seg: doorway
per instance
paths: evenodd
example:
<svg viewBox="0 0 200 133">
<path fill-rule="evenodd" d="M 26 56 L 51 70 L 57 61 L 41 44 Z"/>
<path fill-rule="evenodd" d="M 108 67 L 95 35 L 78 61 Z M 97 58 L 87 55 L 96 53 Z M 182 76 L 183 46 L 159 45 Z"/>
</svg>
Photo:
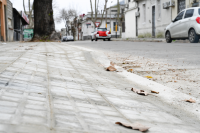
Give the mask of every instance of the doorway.
<svg viewBox="0 0 200 133">
<path fill-rule="evenodd" d="M 136 38 L 138 35 L 138 17 L 136 15 Z"/>
<path fill-rule="evenodd" d="M 153 6 L 152 9 L 152 37 L 155 37 L 155 29 L 156 31 L 155 22 L 155 6 Z"/>
</svg>

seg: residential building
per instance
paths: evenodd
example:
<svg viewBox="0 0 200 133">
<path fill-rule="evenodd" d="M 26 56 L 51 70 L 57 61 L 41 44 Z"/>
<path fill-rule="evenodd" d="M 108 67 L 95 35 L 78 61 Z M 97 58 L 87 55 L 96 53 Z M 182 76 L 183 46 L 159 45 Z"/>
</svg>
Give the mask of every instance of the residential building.
<svg viewBox="0 0 200 133">
<path fill-rule="evenodd" d="M 13 8 L 13 12 L 14 26 L 14 32 L 13 41 L 23 41 L 23 36 L 24 26 L 29 24 L 21 15 L 15 8 Z"/>
<path fill-rule="evenodd" d="M 112 37 L 113 38 L 117 37 L 118 38 L 122 36 L 122 27 L 118 25 L 117 32 L 114 30 L 116 29 L 115 27 L 118 21 L 117 16 L 118 10 L 116 5 L 113 6 L 107 9 L 107 17 L 106 14 L 104 14 L 100 28 L 106 28 L 106 21 L 107 23 L 107 29 L 111 31 Z M 82 34 L 81 32 L 82 37 L 79 38 L 82 38 L 83 40 L 87 40 L 91 39 L 91 34 L 94 30 L 95 29 L 95 25 L 91 20 L 91 12 L 90 12 L 82 18 L 82 22 L 81 30 Z M 120 4 L 120 14 L 119 16 L 120 20 L 121 20 L 123 12 L 124 12 L 125 5 L 124 1 L 121 1 Z M 100 12 L 97 16 L 97 22 L 101 22 L 102 15 Z"/>
<path fill-rule="evenodd" d="M 2 41 L 6 41 L 6 37 L 7 23 L 6 21 L 8 21 L 4 18 L 6 18 L 6 10 L 7 0 L 0 0 L 0 40 Z"/>
<path fill-rule="evenodd" d="M 172 7 L 163 8 L 163 6 L 166 2 L 170 2 L 171 0 L 134 0 L 137 2 L 139 11 L 138 14 L 140 14 L 137 18 L 136 27 L 138 34 L 139 37 L 145 37 L 147 38 L 152 37 L 163 38 L 164 36 L 164 30 L 167 25 L 171 23 L 172 17 Z"/>
<path fill-rule="evenodd" d="M 7 11 L 7 17 L 6 15 L 7 19 L 7 25 L 6 40 L 9 41 L 13 41 L 14 28 L 13 15 L 13 7 L 12 3 L 8 0 L 7 1 L 7 6 L 6 11 L 7 9 L 6 13 Z"/>
<path fill-rule="evenodd" d="M 164 30 L 166 26 L 170 24 L 173 19 L 177 16 L 179 12 L 187 8 L 194 7 L 199 7 L 200 5 L 200 0 L 125 0 L 125 5 L 126 3 L 125 10 L 125 34 L 121 37 L 125 38 L 129 38 L 142 37 L 148 38 L 152 37 L 163 38 L 165 37 Z"/>
<path fill-rule="evenodd" d="M 124 13 L 125 17 L 125 32 L 123 34 L 122 38 L 134 38 L 139 34 L 137 33 L 138 31 L 136 28 L 138 24 L 137 23 L 137 17 L 139 17 L 139 15 L 137 15 L 138 10 L 138 6 L 137 2 L 129 0 L 125 0 L 125 4 L 126 4 Z"/>
</svg>

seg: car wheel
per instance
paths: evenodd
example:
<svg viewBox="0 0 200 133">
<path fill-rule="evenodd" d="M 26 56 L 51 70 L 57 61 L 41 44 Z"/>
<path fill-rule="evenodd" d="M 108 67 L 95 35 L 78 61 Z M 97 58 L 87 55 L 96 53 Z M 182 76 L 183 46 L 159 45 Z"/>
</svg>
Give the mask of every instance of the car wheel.
<svg viewBox="0 0 200 133">
<path fill-rule="evenodd" d="M 109 37 L 108 41 L 112 40 L 110 39 Z"/>
<path fill-rule="evenodd" d="M 105 41 L 105 39 L 102 40 Z"/>
<path fill-rule="evenodd" d="M 188 36 L 190 43 L 198 43 L 199 41 L 199 37 L 200 39 L 199 35 L 197 35 L 194 29 L 191 29 L 189 32 L 189 38 Z"/>
<path fill-rule="evenodd" d="M 96 39 L 95 37 L 95 41 L 98 41 L 97 37 Z"/>
<path fill-rule="evenodd" d="M 172 41 L 172 40 L 169 30 L 166 34 L 165 39 L 166 37 L 166 42 L 169 43 L 173 42 Z"/>
<path fill-rule="evenodd" d="M 91 41 L 93 41 L 92 37 L 91 36 Z"/>
</svg>

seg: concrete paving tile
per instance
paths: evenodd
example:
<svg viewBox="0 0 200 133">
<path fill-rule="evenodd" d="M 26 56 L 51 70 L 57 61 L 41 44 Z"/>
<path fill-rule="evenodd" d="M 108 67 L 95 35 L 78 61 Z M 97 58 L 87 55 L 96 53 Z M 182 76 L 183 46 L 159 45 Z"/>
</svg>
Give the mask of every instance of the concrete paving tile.
<svg viewBox="0 0 200 133">
<path fill-rule="evenodd" d="M 88 63 L 85 57 L 85 51 L 67 45 L 63 45 L 59 43 L 46 43 L 41 43 L 31 51 L 19 51 L 16 53 L 12 53 L 16 46 L 11 43 L 8 47 L 13 50 L 2 55 L 0 52 L 0 59 L 8 61 L 8 63 L 13 63 L 8 67 L 4 67 L 8 65 L 0 65 L 0 132 L 17 133 L 48 133 L 52 132 L 57 133 L 109 133 L 113 132 L 118 133 L 139 133 L 139 131 L 128 129 L 115 124 L 118 121 L 127 123 L 134 122 L 139 122 L 151 126 L 149 133 L 165 133 L 163 132 L 171 133 L 184 131 L 188 132 L 192 131 L 196 131 L 194 126 L 189 127 L 184 121 L 163 110 L 156 105 L 152 103 L 145 98 L 131 92 L 126 87 L 134 87 L 134 85 L 115 73 L 105 71 L 104 69 L 93 63 Z M 33 43 L 25 44 L 28 46 Z M 23 56 L 18 59 L 21 55 Z"/>
</svg>

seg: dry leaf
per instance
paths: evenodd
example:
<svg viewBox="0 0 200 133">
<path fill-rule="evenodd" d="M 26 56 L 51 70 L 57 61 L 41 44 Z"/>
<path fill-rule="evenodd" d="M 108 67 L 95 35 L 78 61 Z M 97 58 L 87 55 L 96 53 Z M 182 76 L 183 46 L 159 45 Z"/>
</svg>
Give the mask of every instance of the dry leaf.
<svg viewBox="0 0 200 133">
<path fill-rule="evenodd" d="M 197 102 L 191 98 L 189 100 L 185 100 L 186 102 L 195 103 Z"/>
<path fill-rule="evenodd" d="M 132 88 L 131 90 L 136 93 L 140 95 L 144 95 L 147 96 L 148 94 L 146 91 L 142 90 L 140 90 Z"/>
<path fill-rule="evenodd" d="M 112 62 L 110 62 L 110 65 L 114 67 L 115 64 Z"/>
<path fill-rule="evenodd" d="M 110 66 L 105 70 L 110 71 L 116 71 L 118 69 L 114 68 L 116 67 Z"/>
<path fill-rule="evenodd" d="M 128 69 L 130 70 L 126 70 L 129 72 L 133 72 L 133 69 Z"/>
<path fill-rule="evenodd" d="M 145 77 L 150 79 L 154 77 L 151 76 L 145 76 Z"/>
<path fill-rule="evenodd" d="M 139 123 L 130 123 L 132 124 L 125 123 L 117 122 L 114 124 L 117 124 L 125 127 L 135 129 L 133 130 L 138 130 L 142 132 L 148 131 L 147 130 L 151 127 L 147 127 Z"/>
<path fill-rule="evenodd" d="M 159 94 L 159 92 L 153 91 L 150 92 L 153 93 Z"/>
</svg>

